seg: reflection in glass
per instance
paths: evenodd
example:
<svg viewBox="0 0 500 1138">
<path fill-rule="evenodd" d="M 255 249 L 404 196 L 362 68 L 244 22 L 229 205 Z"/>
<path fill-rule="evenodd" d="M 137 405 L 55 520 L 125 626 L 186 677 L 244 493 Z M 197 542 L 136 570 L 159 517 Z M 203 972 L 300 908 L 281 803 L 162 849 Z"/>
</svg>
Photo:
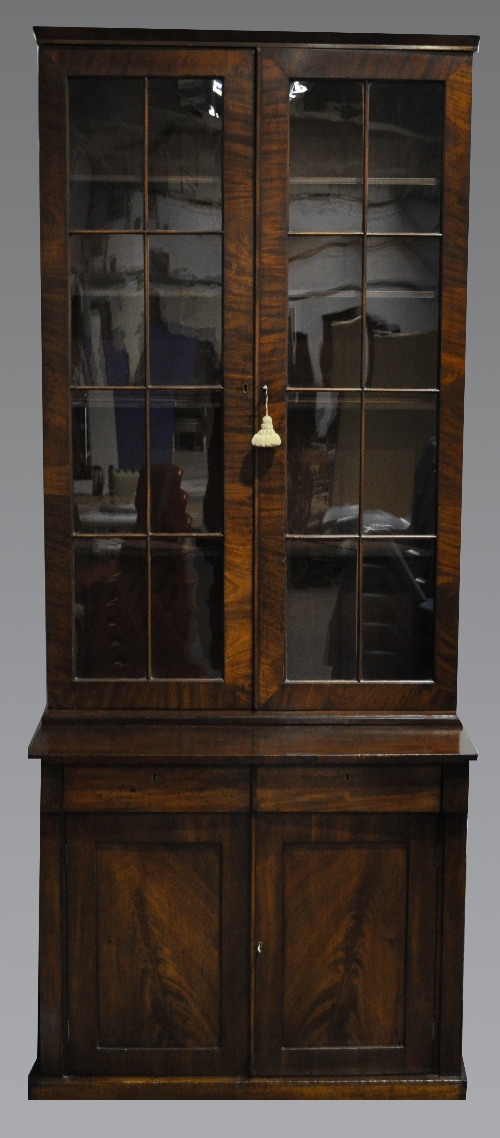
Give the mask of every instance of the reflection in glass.
<svg viewBox="0 0 500 1138">
<path fill-rule="evenodd" d="M 145 407 L 144 396 L 138 392 L 110 391 L 72 392 L 73 503 L 75 531 L 90 532 L 125 532 L 137 530 L 137 515 L 136 498 L 140 473 L 144 471 L 145 455 Z"/>
<path fill-rule="evenodd" d="M 367 245 L 367 294 L 366 298 L 368 343 L 367 385 L 373 387 L 436 387 L 438 383 L 439 271 L 440 240 L 435 238 L 368 238 Z"/>
<path fill-rule="evenodd" d="M 359 231 L 362 227 L 363 174 L 363 119 L 362 86 L 360 82 L 325 79 L 292 81 L 290 89 L 290 208 L 289 227 L 292 232 L 316 232 Z"/>
<path fill-rule="evenodd" d="M 420 82 L 394 82 L 390 83 L 371 83 L 369 87 L 369 147 L 368 230 L 380 232 L 433 232 L 439 229 L 443 106 L 443 84 Z"/>
<path fill-rule="evenodd" d="M 357 533 L 359 516 L 360 438 L 360 398 L 331 391 L 320 391 L 310 394 L 288 393 L 287 443 L 288 451 L 288 533 Z"/>
<path fill-rule="evenodd" d="M 223 528 L 223 433 L 221 396 L 217 393 L 194 392 L 189 395 L 170 392 L 156 392 L 150 396 L 150 489 L 151 531 L 164 533 L 204 532 L 221 533 Z M 145 486 L 139 485 L 137 502 L 140 515 L 145 504 Z"/>
<path fill-rule="evenodd" d="M 289 329 L 288 382 L 291 387 L 322 386 L 334 388 L 359 387 L 361 380 L 361 346 L 362 328 L 361 305 L 362 261 L 362 238 L 353 237 L 295 237 L 289 238 Z"/>
<path fill-rule="evenodd" d="M 417 680 L 433 678 L 434 630 L 435 542 L 427 540 L 413 542 L 384 540 L 364 540 L 363 545 L 362 678 L 366 680 Z"/>
<path fill-rule="evenodd" d="M 286 672 L 287 680 L 323 680 L 356 678 L 357 564 L 357 541 L 329 541 L 309 539 L 304 541 L 287 540 Z"/>
<path fill-rule="evenodd" d="M 376 534 L 391 533 L 434 533 L 436 522 L 436 465 L 437 395 L 423 394 L 394 395 L 390 397 L 366 396 L 365 405 L 364 512 L 364 532 Z"/>
<path fill-rule="evenodd" d="M 222 230 L 221 164 L 222 146 L 222 80 L 206 78 L 186 77 L 182 78 L 158 78 L 149 80 L 149 225 L 150 229 L 199 230 Z"/>
<path fill-rule="evenodd" d="M 104 538 L 96 540 L 79 540 L 74 543 L 75 633 L 75 654 L 76 676 L 80 678 L 115 678 L 145 677 L 147 673 L 147 578 L 145 541 Z"/>
<path fill-rule="evenodd" d="M 168 541 L 154 541 L 151 552 L 151 606 L 152 668 L 153 676 L 159 678 L 220 678 L 223 673 L 223 539 L 196 540 L 172 539 Z"/>
<path fill-rule="evenodd" d="M 144 83 L 143 79 L 125 78 L 81 77 L 69 77 L 70 199 L 70 229 L 133 229 L 142 227 L 143 209 L 144 97 Z"/>
<path fill-rule="evenodd" d="M 219 384 L 221 380 L 222 330 L 222 246 L 220 237 L 209 235 L 173 235 L 166 237 L 152 237 L 149 242 L 150 256 L 150 382 L 154 385 L 173 385 Z"/>
<path fill-rule="evenodd" d="M 143 359 L 144 355 L 144 280 L 143 241 L 140 236 L 128 235 L 92 235 L 70 237 L 71 276 L 71 384 L 90 386 L 123 386 L 144 383 Z"/>
</svg>

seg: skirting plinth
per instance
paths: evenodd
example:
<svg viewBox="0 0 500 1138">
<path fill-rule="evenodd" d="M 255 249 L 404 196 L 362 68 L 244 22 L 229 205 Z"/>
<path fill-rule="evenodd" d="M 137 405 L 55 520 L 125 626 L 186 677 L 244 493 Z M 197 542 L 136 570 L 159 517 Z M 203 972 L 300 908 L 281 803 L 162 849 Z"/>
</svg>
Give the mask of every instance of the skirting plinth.
<svg viewBox="0 0 500 1138">
<path fill-rule="evenodd" d="M 465 1099 L 467 1082 L 464 1068 L 461 1076 L 417 1076 L 405 1078 L 395 1076 L 319 1079 L 250 1078 L 178 1078 L 82 1076 L 47 1077 L 39 1076 L 36 1063 L 29 1076 L 29 1099 Z"/>
</svg>

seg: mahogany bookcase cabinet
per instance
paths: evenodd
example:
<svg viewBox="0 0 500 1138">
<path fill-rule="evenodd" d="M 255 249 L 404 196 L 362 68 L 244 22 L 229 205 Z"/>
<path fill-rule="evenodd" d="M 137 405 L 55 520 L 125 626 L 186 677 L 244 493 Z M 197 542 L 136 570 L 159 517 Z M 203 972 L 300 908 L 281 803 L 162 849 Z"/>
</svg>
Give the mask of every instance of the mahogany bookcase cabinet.
<svg viewBox="0 0 500 1138">
<path fill-rule="evenodd" d="M 33 1098 L 464 1098 L 466 1083 L 460 1050 L 468 761 L 477 757 L 456 715 L 456 695 L 471 63 L 476 37 L 334 36 L 39 28 L 48 704 L 29 753 L 42 760 L 39 1051 L 29 1082 Z M 267 440 L 266 396 L 277 446 L 251 445 Z"/>
</svg>

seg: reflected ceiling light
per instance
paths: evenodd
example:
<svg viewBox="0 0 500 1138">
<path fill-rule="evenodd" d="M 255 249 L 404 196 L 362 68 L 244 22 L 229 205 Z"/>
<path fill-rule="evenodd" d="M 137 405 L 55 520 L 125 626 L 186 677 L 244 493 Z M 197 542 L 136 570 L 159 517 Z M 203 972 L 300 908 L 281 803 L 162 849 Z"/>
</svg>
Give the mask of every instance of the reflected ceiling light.
<svg viewBox="0 0 500 1138">
<path fill-rule="evenodd" d="M 308 90 L 307 86 L 303 84 L 298 81 L 294 81 L 290 86 L 289 97 L 290 99 L 294 99 L 297 95 L 305 93 Z"/>
</svg>

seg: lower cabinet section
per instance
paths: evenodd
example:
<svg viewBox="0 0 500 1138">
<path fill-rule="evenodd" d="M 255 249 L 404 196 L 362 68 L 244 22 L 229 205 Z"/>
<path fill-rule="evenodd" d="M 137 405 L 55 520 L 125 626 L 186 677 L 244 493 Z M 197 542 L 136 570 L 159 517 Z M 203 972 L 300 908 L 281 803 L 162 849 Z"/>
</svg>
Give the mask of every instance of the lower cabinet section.
<svg viewBox="0 0 500 1138">
<path fill-rule="evenodd" d="M 465 1090 L 461 1061 L 461 983 L 465 854 L 464 771 L 443 775 L 439 766 L 415 768 L 321 769 L 264 770 L 253 777 L 249 770 L 111 768 L 44 771 L 41 888 L 40 1045 L 38 1067 L 32 1082 L 32 1097 L 463 1097 Z"/>
</svg>

